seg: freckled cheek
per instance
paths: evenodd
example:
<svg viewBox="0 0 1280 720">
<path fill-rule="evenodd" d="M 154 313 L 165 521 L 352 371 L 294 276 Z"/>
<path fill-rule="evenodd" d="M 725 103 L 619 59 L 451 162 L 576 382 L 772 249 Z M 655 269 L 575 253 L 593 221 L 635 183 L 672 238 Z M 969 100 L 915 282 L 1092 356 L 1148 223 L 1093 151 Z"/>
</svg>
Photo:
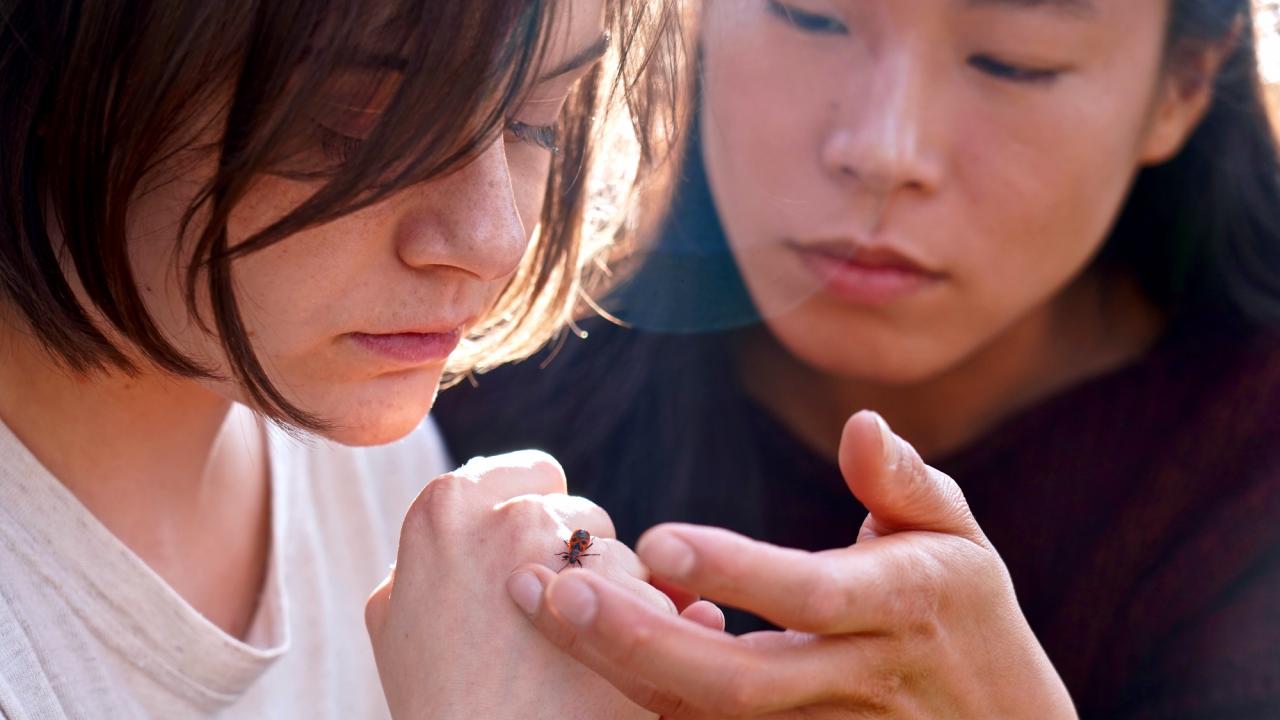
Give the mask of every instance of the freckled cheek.
<svg viewBox="0 0 1280 720">
<path fill-rule="evenodd" d="M 516 209 L 522 223 L 527 242 L 540 221 L 546 199 L 547 185 L 550 168 L 550 156 L 544 151 L 525 148 L 514 148 L 508 152 L 508 165 Z"/>
</svg>

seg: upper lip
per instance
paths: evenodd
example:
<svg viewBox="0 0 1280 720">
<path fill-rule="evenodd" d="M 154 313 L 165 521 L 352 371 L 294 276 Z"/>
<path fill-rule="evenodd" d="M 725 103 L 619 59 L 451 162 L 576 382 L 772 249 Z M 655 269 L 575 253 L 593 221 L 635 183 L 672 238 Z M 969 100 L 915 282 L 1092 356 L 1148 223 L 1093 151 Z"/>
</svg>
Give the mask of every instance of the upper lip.
<svg viewBox="0 0 1280 720">
<path fill-rule="evenodd" d="M 789 241 L 794 248 L 806 252 L 817 253 L 867 267 L 899 270 L 940 277 L 942 273 L 915 259 L 907 253 L 889 245 L 875 245 L 863 243 L 853 239 L 815 239 Z"/>
<path fill-rule="evenodd" d="M 472 323 L 469 319 L 464 321 L 451 323 L 445 322 L 431 323 L 391 330 L 381 330 L 362 333 L 369 335 L 395 335 L 418 334 L 459 335 Z"/>
</svg>

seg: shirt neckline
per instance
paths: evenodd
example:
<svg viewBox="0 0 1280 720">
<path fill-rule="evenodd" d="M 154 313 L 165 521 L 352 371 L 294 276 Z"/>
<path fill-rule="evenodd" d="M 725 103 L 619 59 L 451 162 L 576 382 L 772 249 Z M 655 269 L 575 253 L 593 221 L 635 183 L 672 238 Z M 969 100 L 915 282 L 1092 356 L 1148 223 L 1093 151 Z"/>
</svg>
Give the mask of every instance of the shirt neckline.
<svg viewBox="0 0 1280 720">
<path fill-rule="evenodd" d="M 30 570 L 59 589 L 59 594 L 98 640 L 181 699 L 212 711 L 236 701 L 289 648 L 288 605 L 281 562 L 286 499 L 280 456 L 283 449 L 274 427 L 266 426 L 270 490 L 270 546 L 265 582 L 246 642 L 233 637 L 206 619 L 97 519 L 29 450 L 0 420 L 0 457 L 6 458 L 6 467 L 0 469 L 0 538 Z M 233 405 L 231 412 L 253 412 L 241 405 Z"/>
</svg>

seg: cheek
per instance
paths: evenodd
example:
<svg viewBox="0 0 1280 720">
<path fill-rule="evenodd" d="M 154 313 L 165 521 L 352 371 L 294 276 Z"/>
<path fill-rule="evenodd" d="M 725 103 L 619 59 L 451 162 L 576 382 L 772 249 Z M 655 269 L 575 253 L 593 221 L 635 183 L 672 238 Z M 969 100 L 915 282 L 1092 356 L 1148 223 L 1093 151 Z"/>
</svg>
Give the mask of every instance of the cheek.
<svg viewBox="0 0 1280 720">
<path fill-rule="evenodd" d="M 186 299 L 188 253 L 197 238 L 193 230 L 184 241 L 175 237 L 182 217 L 212 171 L 212 165 L 193 164 L 191 172 L 147 192 L 131 204 L 128 229 L 130 265 L 147 311 L 167 339 L 184 355 L 207 367 L 222 371 L 226 366 L 220 344 L 214 337 L 203 331 L 189 309 Z M 200 318 L 211 324 L 213 315 L 201 274 L 198 278 L 200 285 L 195 295 L 196 309 Z M 194 216 L 191 228 L 203 227 L 204 215 Z"/>
<path fill-rule="evenodd" d="M 539 224 L 544 207 L 551 161 L 551 154 L 545 150 L 524 144 L 507 145 L 506 154 L 516 208 L 524 228 L 526 241 L 530 238 L 535 228 Z"/>
<path fill-rule="evenodd" d="M 1131 103 L 1109 105 L 1096 99 L 1065 97 L 1064 101 L 1043 109 L 1003 115 L 986 112 L 979 118 L 961 113 L 956 114 L 957 126 L 973 142 L 957 143 L 953 166 L 955 192 L 949 201 L 955 211 L 946 226 L 961 228 L 952 256 L 960 282 L 968 286 L 977 307 L 1005 322 L 1047 299 L 1078 275 L 1102 246 L 1126 196 L 1137 168 L 1137 153 L 1143 117 Z"/>
<path fill-rule="evenodd" d="M 350 333 L 385 332 L 416 323 L 429 314 L 421 309 L 434 306 L 463 307 L 473 305 L 473 290 L 406 267 L 397 252 L 395 237 L 407 213 L 400 199 L 391 199 L 291 236 L 236 260 L 234 272 L 240 313 L 253 346 L 269 373 L 298 394 L 296 401 L 319 412 L 344 417 L 366 395 L 376 400 L 380 394 L 371 380 L 386 370 L 352 344 Z M 313 191 L 311 187 L 278 179 L 265 179 L 236 210 L 229 226 L 233 241 L 251 236 L 293 208 Z"/>
<path fill-rule="evenodd" d="M 822 127 L 829 121 L 833 105 L 832 82 L 819 80 L 834 58 L 813 53 L 813 43 L 797 42 L 793 31 L 780 32 L 754 8 L 742 18 L 720 18 L 727 10 L 714 11 L 712 25 L 706 32 L 701 129 L 704 158 L 722 217 L 731 223 L 740 218 L 749 218 L 741 224 L 752 228 L 785 225 L 791 215 L 806 215 L 804 198 L 819 177 L 817 162 Z M 762 46 L 775 49 L 762 54 Z"/>
</svg>

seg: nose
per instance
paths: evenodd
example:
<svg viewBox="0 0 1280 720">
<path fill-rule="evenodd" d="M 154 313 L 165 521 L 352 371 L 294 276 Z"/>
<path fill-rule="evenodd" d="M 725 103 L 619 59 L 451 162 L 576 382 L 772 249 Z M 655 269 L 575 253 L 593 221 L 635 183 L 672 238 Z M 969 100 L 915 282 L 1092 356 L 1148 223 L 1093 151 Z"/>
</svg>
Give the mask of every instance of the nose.
<svg viewBox="0 0 1280 720">
<path fill-rule="evenodd" d="M 415 268 L 452 267 L 486 281 L 503 279 L 515 271 L 526 249 L 528 237 L 516 205 L 511 177 L 501 142 L 496 141 L 468 164 L 413 191 L 412 197 L 405 205 L 396 227 L 396 250 L 403 263 Z"/>
<path fill-rule="evenodd" d="M 842 181 L 858 185 L 861 190 L 884 199 L 901 190 L 928 192 L 936 189 L 942 180 L 941 159 L 929 136 L 930 75 L 918 60 L 913 60 L 909 51 L 904 50 L 881 58 L 856 71 L 863 75 L 836 104 L 835 118 L 824 139 L 820 154 L 824 168 Z"/>
</svg>

